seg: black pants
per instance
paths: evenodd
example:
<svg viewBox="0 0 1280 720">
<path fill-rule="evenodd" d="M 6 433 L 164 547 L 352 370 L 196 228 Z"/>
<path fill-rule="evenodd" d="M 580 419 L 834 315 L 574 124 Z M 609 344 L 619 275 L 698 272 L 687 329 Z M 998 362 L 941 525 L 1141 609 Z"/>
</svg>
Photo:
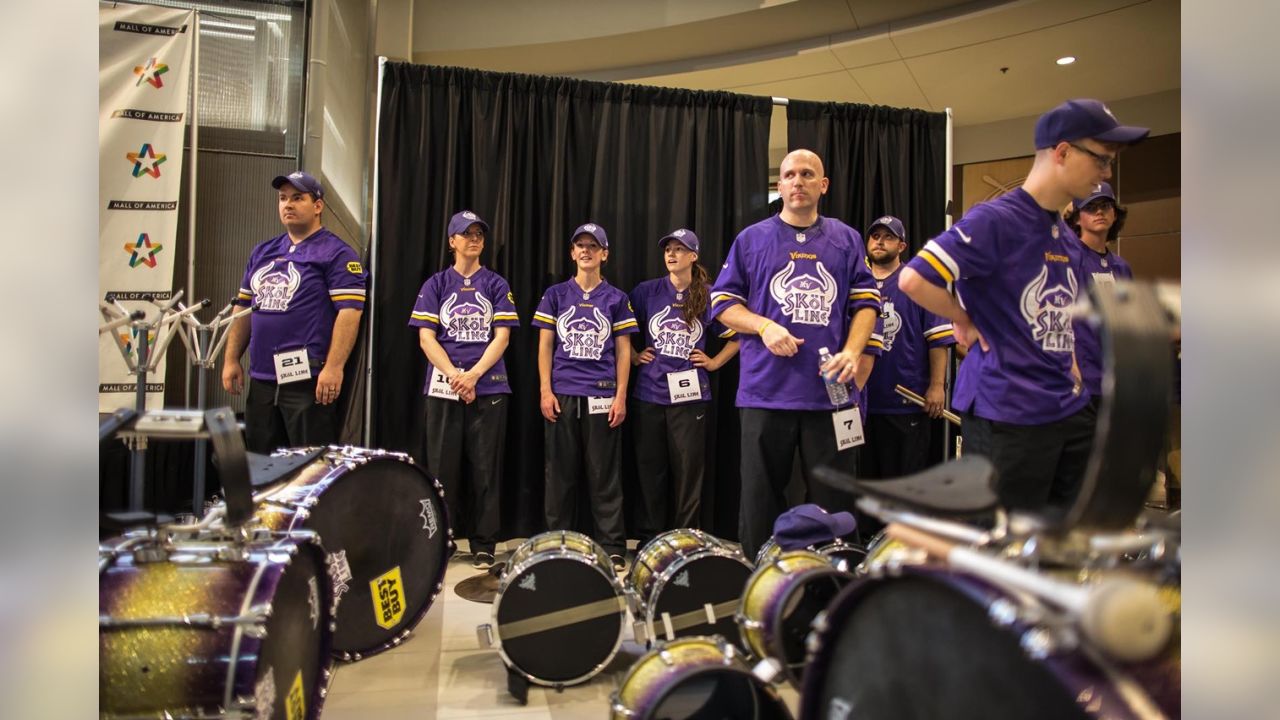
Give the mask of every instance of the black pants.
<svg viewBox="0 0 1280 720">
<path fill-rule="evenodd" d="M 472 404 L 432 397 L 425 398 L 425 467 L 444 487 L 447 507 L 456 536 L 469 538 L 472 553 L 493 552 L 501 530 L 500 485 L 502 476 L 507 419 L 510 396 L 505 394 L 478 396 Z"/>
<path fill-rule="evenodd" d="M 637 488 L 641 497 L 637 517 L 637 535 L 642 544 L 667 529 L 698 527 L 701 495 L 705 474 L 705 456 L 709 403 L 695 402 L 671 405 L 661 405 L 636 400 L 631 403 L 630 419 L 634 436 L 637 474 Z"/>
<path fill-rule="evenodd" d="M 834 495 L 813 482 L 812 470 L 819 465 L 827 465 L 852 475 L 857 471 L 857 448 L 837 452 L 831 411 L 791 411 L 742 408 L 740 412 L 741 434 L 741 490 L 739 528 L 739 539 L 748 558 L 754 558 L 760 547 L 771 537 L 774 521 L 787 507 L 785 492 L 792 473 L 793 460 L 798 447 L 803 471 L 807 501 L 816 503 L 831 511 L 851 510 L 839 504 Z"/>
<path fill-rule="evenodd" d="M 966 455 L 983 455 L 991 459 L 997 471 L 996 489 L 1001 505 L 1007 509 L 1015 509 L 1055 515 L 1065 511 L 1075 501 L 1092 447 L 1096 413 L 1090 405 L 1060 421 L 1037 425 L 1019 425 L 993 421 L 967 414 L 963 416 L 964 450 Z"/>
<path fill-rule="evenodd" d="M 334 444 L 338 439 L 337 403 L 322 405 L 315 401 L 316 378 L 283 384 L 250 378 L 245 410 L 247 449 L 252 452 L 269 453 L 281 447 L 302 447 Z"/>
<path fill-rule="evenodd" d="M 903 477 L 920 471 L 933 464 L 929 457 L 931 420 L 926 413 L 892 414 L 872 414 L 868 416 L 865 432 L 866 444 L 862 446 L 858 471 L 860 477 L 870 479 Z"/>
<path fill-rule="evenodd" d="M 577 526 L 579 482 L 585 477 L 597 540 L 609 554 L 624 554 L 626 549 L 620 465 L 622 431 L 618 428 L 609 428 L 607 413 L 589 415 L 587 397 L 556 394 L 561 412 L 555 423 L 545 422 L 545 490 L 544 509 L 548 530 L 574 530 Z"/>
</svg>

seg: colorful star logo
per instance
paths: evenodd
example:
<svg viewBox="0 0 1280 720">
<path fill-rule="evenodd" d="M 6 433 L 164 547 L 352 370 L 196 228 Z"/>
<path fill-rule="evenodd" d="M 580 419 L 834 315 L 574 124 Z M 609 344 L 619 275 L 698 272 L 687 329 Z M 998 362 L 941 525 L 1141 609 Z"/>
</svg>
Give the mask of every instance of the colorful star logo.
<svg viewBox="0 0 1280 720">
<path fill-rule="evenodd" d="M 138 330 L 135 328 L 131 328 L 126 332 L 119 332 L 119 338 L 125 346 L 125 351 L 132 359 L 136 361 L 135 341 L 137 340 Z M 147 336 L 149 350 L 154 347 L 156 335 L 154 330 L 149 330 Z"/>
<path fill-rule="evenodd" d="M 160 166 L 166 159 L 166 155 L 162 153 L 156 153 L 150 143 L 144 143 L 138 152 L 130 152 L 126 154 L 127 160 L 134 164 L 132 174 L 134 178 L 140 177 L 143 173 L 155 178 L 160 178 Z"/>
<path fill-rule="evenodd" d="M 140 86 L 143 82 L 147 82 L 155 88 L 158 89 L 163 87 L 163 82 L 160 76 L 168 72 L 168 65 L 158 62 L 158 58 L 151 58 L 145 66 L 135 66 L 133 71 L 138 77 L 135 87 Z"/>
<path fill-rule="evenodd" d="M 158 243 L 153 245 L 147 233 L 141 233 L 135 243 L 124 243 L 123 250 L 131 254 L 129 262 L 131 268 L 135 268 L 142 264 L 150 268 L 156 267 L 157 262 L 155 255 L 164 247 Z"/>
</svg>

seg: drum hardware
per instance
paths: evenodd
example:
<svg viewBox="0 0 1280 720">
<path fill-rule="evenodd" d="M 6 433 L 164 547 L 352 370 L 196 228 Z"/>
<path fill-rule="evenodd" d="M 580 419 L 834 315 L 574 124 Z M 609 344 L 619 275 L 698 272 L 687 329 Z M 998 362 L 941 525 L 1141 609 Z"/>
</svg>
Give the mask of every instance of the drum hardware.
<svg viewBox="0 0 1280 720">
<path fill-rule="evenodd" d="M 868 496 L 862 496 L 856 502 L 857 508 L 881 520 L 887 524 L 894 523 L 916 528 L 958 542 L 976 546 L 985 546 L 991 544 L 994 538 L 1005 535 L 1004 529 L 982 530 L 973 526 L 950 520 L 945 520 L 898 508 L 883 500 Z"/>
<path fill-rule="evenodd" d="M 901 396 L 916 405 L 922 408 L 926 407 L 927 403 L 926 399 L 913 391 L 899 384 L 895 386 L 895 391 Z M 953 425 L 959 427 L 962 422 L 961 417 L 951 411 L 944 408 L 940 416 Z"/>
<path fill-rule="evenodd" d="M 738 546 L 696 529 L 682 528 L 664 532 L 651 540 L 640 549 L 626 579 L 628 588 L 636 598 L 635 616 L 645 624 L 644 638 L 651 643 L 662 637 L 671 640 L 680 635 L 707 634 L 698 628 L 707 628 L 707 632 L 732 632 L 732 618 L 740 601 L 741 588 L 753 570 Z"/>
</svg>

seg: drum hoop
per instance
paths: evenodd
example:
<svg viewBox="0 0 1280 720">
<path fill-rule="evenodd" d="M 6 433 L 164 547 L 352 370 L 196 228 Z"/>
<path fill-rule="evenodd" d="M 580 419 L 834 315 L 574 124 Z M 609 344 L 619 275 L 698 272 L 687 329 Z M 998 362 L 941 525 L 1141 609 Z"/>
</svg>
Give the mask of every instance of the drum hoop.
<svg viewBox="0 0 1280 720">
<path fill-rule="evenodd" d="M 642 602 L 646 620 L 653 620 L 656 608 L 656 604 L 666 585 L 685 564 L 708 557 L 724 557 L 738 561 L 750 570 L 754 570 L 740 551 L 735 551 L 720 546 L 716 547 L 705 547 L 687 555 L 681 555 L 662 572 L 655 575 L 651 574 L 653 584 L 651 594 Z"/>
<path fill-rule="evenodd" d="M 679 675 L 669 672 L 657 676 L 659 681 L 673 681 L 663 683 L 662 692 L 654 699 L 654 707 L 659 706 L 675 690 L 689 680 L 703 674 L 722 672 L 740 673 L 775 704 L 785 708 L 785 704 L 772 685 L 762 682 L 751 673 L 750 668 L 738 655 L 739 649 L 727 639 L 718 634 L 709 636 L 689 636 L 666 641 L 650 650 L 635 661 L 632 668 L 640 667 L 643 661 L 667 651 L 669 643 L 684 641 L 697 641 L 701 644 L 712 644 L 724 657 L 720 663 L 713 665 L 709 664 L 690 668 L 673 668 L 672 664 L 666 667 L 685 673 Z M 622 704 L 621 696 L 628 683 L 636 677 L 629 671 L 611 697 L 610 709 L 629 718 L 636 717 L 637 710 Z M 733 648 L 733 656 L 725 652 L 726 647 Z"/>
<path fill-rule="evenodd" d="M 767 564 L 757 566 L 754 570 L 744 586 L 738 612 L 734 615 L 747 650 L 755 659 L 764 659 L 752 648 L 748 636 L 748 627 L 763 629 L 770 623 L 777 624 L 775 617 L 757 618 L 748 616 L 746 612 L 747 601 L 759 586 L 759 582 L 770 571 L 782 573 L 783 600 L 789 597 L 804 583 L 808 576 L 814 575 L 844 577 L 852 580 L 854 575 L 840 570 L 828 562 L 828 558 L 813 551 L 801 550 L 792 550 L 775 557 Z M 806 553 L 797 556 L 823 560 L 823 564 L 808 566 L 791 572 L 779 567 L 780 562 L 787 553 Z M 771 638 L 763 638 L 768 646 L 766 650 L 774 654 L 769 656 L 781 658 L 781 652 Z M 778 606 L 785 607 L 785 601 Z"/>
</svg>

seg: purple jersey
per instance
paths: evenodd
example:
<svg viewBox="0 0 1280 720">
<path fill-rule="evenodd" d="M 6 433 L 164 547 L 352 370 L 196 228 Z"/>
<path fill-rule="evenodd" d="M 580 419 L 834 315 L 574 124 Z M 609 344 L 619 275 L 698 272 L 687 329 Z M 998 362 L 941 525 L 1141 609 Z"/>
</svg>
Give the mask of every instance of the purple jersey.
<svg viewBox="0 0 1280 720">
<path fill-rule="evenodd" d="M 1103 361 L 1099 335 L 1096 329 L 1087 321 L 1077 320 L 1074 324 L 1076 358 L 1086 390 L 1095 397 L 1101 397 L 1102 365 Z M 1081 242 L 1079 246 L 1083 271 L 1088 283 L 1103 282 L 1112 282 L 1116 279 L 1131 279 L 1133 275 L 1131 268 L 1123 259 L 1112 253 L 1099 254 Z"/>
<path fill-rule="evenodd" d="M 804 340 L 795 356 L 782 358 L 771 353 L 756 334 L 740 336 L 740 382 L 736 405 L 740 407 L 792 410 L 823 410 L 832 408 L 819 372 L 819 348 L 826 347 L 834 354 L 842 348 L 855 310 L 865 307 L 880 311 L 880 295 L 866 263 L 861 234 L 838 220 L 820 216 L 814 225 L 800 232 L 774 216 L 746 228 L 737 236 L 711 292 L 712 319 L 736 303 L 788 329 L 793 335 Z"/>
<path fill-rule="evenodd" d="M 483 267 L 466 279 L 451 267 L 428 278 L 420 290 L 409 322 L 410 326 L 433 329 L 438 341 L 454 365 L 461 369 L 469 368 L 479 361 L 493 337 L 492 328 L 497 326 L 518 327 L 519 320 L 508 283 L 499 275 Z M 504 360 L 500 357 L 497 362 L 476 384 L 476 396 L 510 394 L 510 389 Z M 423 394 L 429 389 L 433 368 L 428 361 L 428 372 Z"/>
<path fill-rule="evenodd" d="M 1070 307 L 1081 290 L 1081 268 L 1075 240 L 1057 212 L 1042 208 L 1020 187 L 996 199 L 973 207 L 955 226 L 928 242 L 907 265 L 937 286 L 954 283 L 959 300 L 991 348 L 988 352 L 975 343 L 959 368 L 953 400 L 954 408 L 989 420 L 1032 426 L 1056 421 L 1078 412 L 1088 401 L 1087 393 L 1077 391 L 1070 372 L 1074 343 Z"/>
<path fill-rule="evenodd" d="M 930 378 L 929 349 L 942 348 L 956 344 L 950 321 L 925 310 L 898 288 L 901 266 L 882 281 L 876 281 L 881 290 L 884 352 L 867 383 L 869 411 L 878 414 L 900 414 L 921 413 L 923 409 L 898 394 L 893 388 L 899 384 L 921 395 L 925 395 Z"/>
<path fill-rule="evenodd" d="M 614 338 L 637 332 L 637 323 L 627 295 L 604 280 L 590 292 L 584 291 L 573 277 L 553 286 L 544 293 L 534 314 L 533 327 L 555 331 L 552 367 L 552 391 L 560 395 L 602 397 L 615 395 L 617 386 L 617 369 Z"/>
<path fill-rule="evenodd" d="M 721 338 L 732 338 L 736 333 L 732 330 L 711 322 L 709 307 L 705 310 L 701 318 L 695 318 L 691 328 L 685 321 L 683 314 L 684 302 L 687 291 L 677 291 L 668 276 L 643 282 L 633 289 L 630 298 L 635 311 L 644 347 L 654 347 L 655 358 L 652 362 L 636 367 L 635 397 L 645 402 L 666 405 L 671 404 L 667 373 L 686 371 L 694 367 L 688 357 L 694 348 L 705 352 L 708 332 L 717 331 Z M 711 400 L 709 376 L 705 369 L 697 369 L 702 401 Z"/>
<path fill-rule="evenodd" d="M 274 357 L 277 353 L 305 347 L 312 363 L 323 362 L 327 356 L 338 310 L 346 308 L 363 309 L 366 295 L 366 275 L 354 250 L 331 231 L 322 228 L 295 245 L 286 233 L 259 244 L 251 253 L 236 301 L 241 306 L 256 304 L 258 309 L 252 313 L 249 350 L 251 378 L 274 382 L 276 378 Z"/>
</svg>

